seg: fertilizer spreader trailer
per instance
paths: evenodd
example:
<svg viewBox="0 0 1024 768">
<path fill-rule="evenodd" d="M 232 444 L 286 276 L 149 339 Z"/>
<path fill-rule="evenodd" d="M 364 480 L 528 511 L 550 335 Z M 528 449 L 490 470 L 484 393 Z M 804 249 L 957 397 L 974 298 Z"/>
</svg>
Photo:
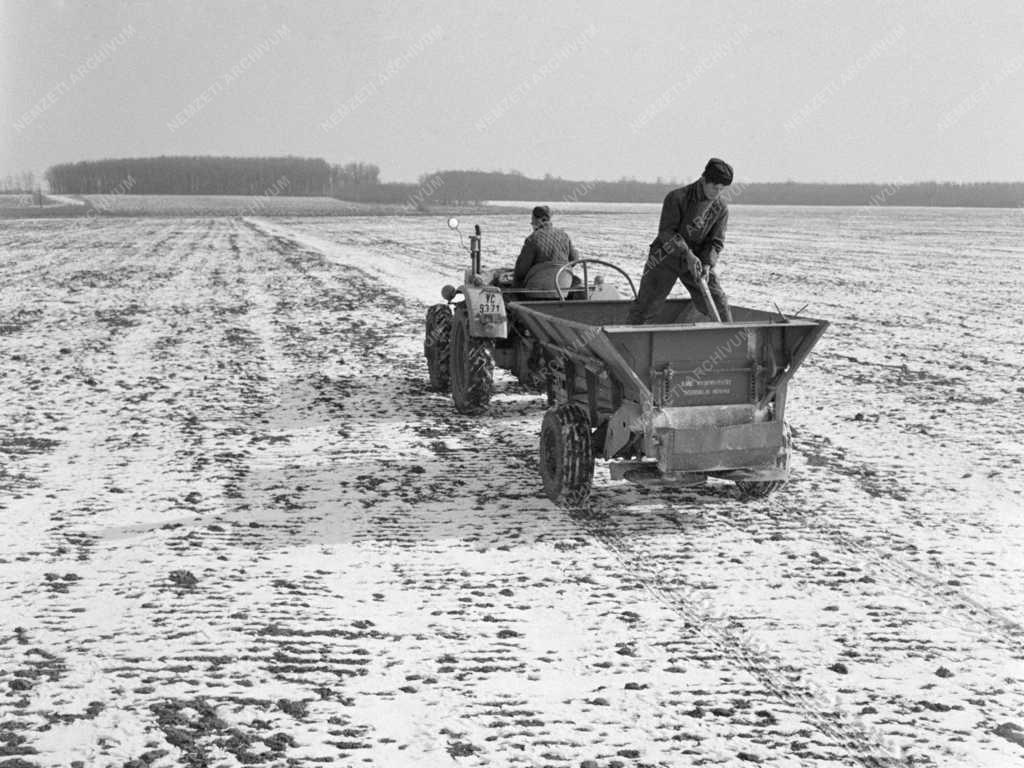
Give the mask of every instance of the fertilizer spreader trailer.
<svg viewBox="0 0 1024 768">
<path fill-rule="evenodd" d="M 546 495 L 556 502 L 572 508 L 585 504 L 591 492 L 595 458 L 607 459 L 612 477 L 652 485 L 691 486 L 715 477 L 734 480 L 744 497 L 764 497 L 788 481 L 792 440 L 785 416 L 787 385 L 829 324 L 825 321 L 733 306 L 733 323 L 714 322 L 696 312 L 690 299 L 667 300 L 654 324 L 634 325 L 625 322 L 632 299 L 607 298 L 609 286 L 589 277 L 594 267 L 617 270 L 636 294 L 629 276 L 610 263 L 588 259 L 571 262 L 562 269 L 577 274 L 570 289 L 561 290 L 556 277 L 549 300 L 522 300 L 523 291 L 512 287 L 512 269 L 481 270 L 480 226 L 469 239 L 471 262 L 461 287 L 444 286 L 442 302 L 427 310 L 425 348 L 432 388 L 450 391 L 457 411 L 468 414 L 484 414 L 491 398 L 494 366 L 511 371 L 525 387 L 547 390 L 549 406 L 541 428 L 539 469 Z"/>
</svg>

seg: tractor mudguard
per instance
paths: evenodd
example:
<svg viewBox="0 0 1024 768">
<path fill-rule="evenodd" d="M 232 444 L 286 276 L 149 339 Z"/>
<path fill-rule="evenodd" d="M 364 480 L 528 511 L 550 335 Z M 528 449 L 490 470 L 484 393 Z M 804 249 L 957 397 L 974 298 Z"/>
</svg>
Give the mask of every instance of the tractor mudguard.
<svg viewBox="0 0 1024 768">
<path fill-rule="evenodd" d="M 485 286 L 471 285 L 468 280 L 463 288 L 471 335 L 475 337 L 506 339 L 508 334 L 506 308 L 500 289 L 493 286 Z"/>
</svg>

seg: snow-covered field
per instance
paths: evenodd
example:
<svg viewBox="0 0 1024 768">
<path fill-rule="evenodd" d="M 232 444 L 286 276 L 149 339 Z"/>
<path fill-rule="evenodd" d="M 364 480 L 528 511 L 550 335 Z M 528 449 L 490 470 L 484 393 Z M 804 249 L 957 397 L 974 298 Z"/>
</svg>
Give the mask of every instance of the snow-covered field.
<svg viewBox="0 0 1024 768">
<path fill-rule="evenodd" d="M 445 282 L 457 283 L 467 258 L 441 217 L 95 219 L 63 237 L 61 220 L 17 220 L 0 232 L 0 520 L 0 767 L 59 766 L 589 766 L 1024 766 L 1024 495 L 1021 215 L 1019 211 L 734 207 L 722 277 L 735 303 L 829 318 L 833 325 L 791 386 L 788 416 L 795 429 L 794 479 L 768 501 L 740 502 L 726 482 L 672 494 L 613 482 L 598 468 L 592 514 L 573 518 L 544 499 L 535 465 L 543 402 L 502 374 L 490 414 L 476 418 L 456 415 L 446 397 L 426 391 L 421 322 Z M 654 207 L 615 214 L 575 213 L 559 217 L 584 255 L 615 260 L 637 276 L 658 217 Z M 463 222 L 484 226 L 484 264 L 510 264 L 528 228 L 525 218 L 497 214 Z"/>
<path fill-rule="evenodd" d="M 38 215 L 52 215 L 63 216 L 75 214 L 85 205 L 82 201 L 67 197 L 47 194 L 42 196 L 42 205 L 37 205 L 34 194 L 25 193 L 0 193 L 0 219 L 13 218 L 19 218 Z"/>
</svg>

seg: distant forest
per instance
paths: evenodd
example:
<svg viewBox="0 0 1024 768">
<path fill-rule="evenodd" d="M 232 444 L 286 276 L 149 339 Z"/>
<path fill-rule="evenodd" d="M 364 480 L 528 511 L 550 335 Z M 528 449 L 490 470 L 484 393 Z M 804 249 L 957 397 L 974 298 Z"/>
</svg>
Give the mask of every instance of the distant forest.
<svg viewBox="0 0 1024 768">
<path fill-rule="evenodd" d="M 207 194 L 329 196 L 356 202 L 404 204 L 407 209 L 429 210 L 440 206 L 498 200 L 533 202 L 661 202 L 668 190 L 684 183 L 677 181 L 646 182 L 627 179 L 615 181 L 575 181 L 549 176 L 536 180 L 515 172 L 497 172 L 446 170 L 421 176 L 417 184 L 381 183 L 377 165 L 360 162 L 334 166 L 319 158 L 281 157 L 244 158 L 199 156 L 116 159 L 52 165 L 44 176 L 53 194 Z M 742 204 L 959 206 L 1016 207 L 1024 206 L 1024 182 L 995 182 L 973 183 L 940 182 L 833 184 L 790 182 L 734 183 L 727 192 L 730 202 Z"/>
<path fill-rule="evenodd" d="M 379 186 L 379 167 L 369 164 L 331 165 L 321 158 L 279 157 L 240 158 L 236 157 L 162 157 L 152 158 L 112 159 L 61 164 L 50 167 L 44 176 L 53 194 L 107 194 L 114 192 L 129 194 L 158 194 L 253 195 L 282 194 L 302 196 L 330 196 L 352 185 Z"/>
<path fill-rule="evenodd" d="M 727 189 L 728 201 L 739 204 L 949 206 L 1017 207 L 1024 204 L 1024 182 L 965 183 L 939 182 L 838 184 L 790 182 L 735 183 Z M 685 183 L 680 181 L 646 182 L 625 179 L 617 181 L 573 181 L 547 176 L 542 179 L 534 179 L 515 173 L 468 171 L 442 171 L 421 177 L 418 189 L 434 190 L 428 197 L 434 203 L 475 202 L 490 200 L 531 201 L 661 203 L 669 190 Z"/>
</svg>

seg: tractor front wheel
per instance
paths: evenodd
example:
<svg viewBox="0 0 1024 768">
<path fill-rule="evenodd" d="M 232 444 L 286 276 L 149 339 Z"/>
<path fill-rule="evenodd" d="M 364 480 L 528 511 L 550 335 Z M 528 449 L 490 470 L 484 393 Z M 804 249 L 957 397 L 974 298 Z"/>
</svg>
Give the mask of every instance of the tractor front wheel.
<svg viewBox="0 0 1024 768">
<path fill-rule="evenodd" d="M 448 392 L 450 384 L 450 347 L 452 324 L 451 309 L 445 304 L 437 304 L 430 307 L 426 313 L 424 351 L 426 357 L 429 379 L 429 388 L 434 391 Z"/>
<path fill-rule="evenodd" d="M 459 412 L 467 414 L 476 414 L 486 410 L 491 398 L 493 389 L 493 343 L 491 339 L 471 337 L 468 316 L 464 307 L 458 307 L 455 312 L 452 326 L 450 348 L 450 377 L 451 393 L 455 407 Z"/>
<path fill-rule="evenodd" d="M 785 485 L 788 480 L 777 480 L 775 481 L 737 481 L 737 486 L 742 499 L 760 499 L 768 496 Z M 783 444 L 776 458 L 776 468 L 789 471 L 792 451 L 792 440 L 791 431 L 788 423 L 783 423 Z"/>
<path fill-rule="evenodd" d="M 586 410 L 580 404 L 568 403 L 549 408 L 544 417 L 540 437 L 540 470 L 545 494 L 557 504 L 563 505 L 571 509 L 583 506 L 590 497 L 594 468 L 594 458 L 589 417 Z"/>
</svg>

